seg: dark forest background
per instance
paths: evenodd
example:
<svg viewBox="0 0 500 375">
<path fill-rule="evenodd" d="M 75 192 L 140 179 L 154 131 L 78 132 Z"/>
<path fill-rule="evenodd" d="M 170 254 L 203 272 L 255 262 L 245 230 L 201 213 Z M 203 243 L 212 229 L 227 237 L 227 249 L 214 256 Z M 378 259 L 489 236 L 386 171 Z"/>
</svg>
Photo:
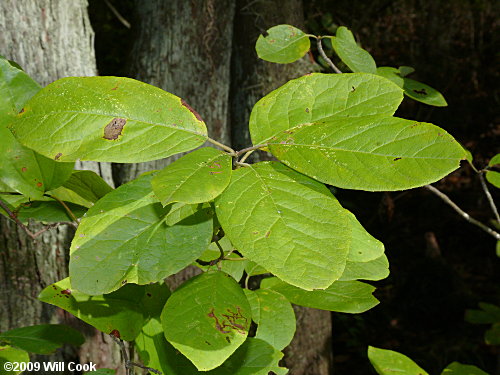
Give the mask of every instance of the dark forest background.
<svg viewBox="0 0 500 375">
<path fill-rule="evenodd" d="M 397 112 L 397 116 L 434 123 L 448 131 L 470 151 L 478 168 L 485 167 L 490 158 L 499 152 L 499 36 L 498 31 L 500 2 L 493 0 L 237 0 L 113 1 L 89 0 L 88 12 L 95 35 L 95 51 L 98 75 L 128 76 L 154 84 L 184 98 L 208 121 L 215 139 L 224 139 L 239 148 L 251 145 L 245 129 L 250 107 L 261 97 L 287 80 L 313 70 L 330 72 L 318 63 L 315 49 L 303 60 L 285 67 L 257 60 L 253 47 L 258 34 L 279 23 L 289 23 L 316 35 L 333 35 L 337 26 L 344 25 L 351 29 L 364 48 L 370 52 L 379 66 L 409 65 L 417 70 L 411 77 L 441 90 L 449 105 L 445 108 L 430 107 L 407 99 Z M 385 244 L 391 272 L 387 279 L 376 283 L 379 306 L 361 315 L 332 314 L 331 323 L 315 326 L 311 320 L 318 319 L 297 309 L 299 320 L 309 334 L 286 353 L 292 375 L 355 374 L 374 374 L 366 354 L 368 345 L 399 351 L 407 355 L 432 374 L 437 374 L 452 361 L 476 365 L 492 375 L 500 373 L 500 347 L 485 345 L 483 335 L 487 327 L 464 322 L 465 311 L 485 302 L 500 305 L 500 260 L 495 253 L 495 240 L 461 218 L 448 206 L 425 189 L 413 189 L 405 192 L 373 193 L 337 189 L 335 193 L 344 206 L 354 213 L 369 232 Z M 468 164 L 463 163 L 462 167 L 435 185 L 472 216 L 483 222 L 491 222 L 493 217 L 479 180 Z M 121 165 L 112 165 L 113 179 L 116 185 L 127 181 L 146 168 L 159 168 L 159 164 L 132 168 Z M 320 342 L 321 353 L 307 352 L 307 342 Z M 118 17 L 109 4 L 120 13 Z"/>
</svg>

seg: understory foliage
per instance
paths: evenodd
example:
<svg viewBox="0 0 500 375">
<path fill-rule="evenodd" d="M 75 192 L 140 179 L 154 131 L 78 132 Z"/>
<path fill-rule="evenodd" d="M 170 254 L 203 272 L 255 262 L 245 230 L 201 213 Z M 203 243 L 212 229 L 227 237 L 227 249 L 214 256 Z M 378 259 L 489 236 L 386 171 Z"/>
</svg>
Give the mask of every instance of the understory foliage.
<svg viewBox="0 0 500 375">
<path fill-rule="evenodd" d="M 2 213 L 24 226 L 30 218 L 49 225 L 70 222 L 78 226 L 70 250 L 69 277 L 46 287 L 38 299 L 59 307 L 118 340 L 132 341 L 144 365 L 167 374 L 285 374 L 289 371 L 279 365 L 283 349 L 292 341 L 296 324 L 292 304 L 343 313 L 363 313 L 378 304 L 373 286 L 360 280 L 381 280 L 390 274 L 383 244 L 369 234 L 352 213 L 342 207 L 328 186 L 369 191 L 391 191 L 409 189 L 435 182 L 459 167 L 469 154 L 444 130 L 432 124 L 394 117 L 404 95 L 429 105 L 446 106 L 446 101 L 435 89 L 406 77 L 414 70 L 409 67 L 377 67 L 369 52 L 359 47 L 349 29 L 340 26 L 335 36 L 316 37 L 287 24 L 273 27 L 257 40 L 256 51 L 262 59 L 277 63 L 295 62 L 310 50 L 310 39 L 326 43 L 353 73 L 326 74 L 312 73 L 290 81 L 254 104 L 249 123 L 253 145 L 237 151 L 210 138 L 203 119 L 182 99 L 148 84 L 122 77 L 68 77 L 42 88 L 14 63 L 0 58 L 0 184 Z M 55 334 L 65 326 L 32 326 L 0 334 L 0 361 L 28 361 L 27 352 L 48 353 L 64 343 L 82 344 L 79 333 Z M 147 173 L 114 190 L 93 172 L 72 170 L 76 160 L 124 163 L 145 162 L 191 151 L 162 170 Z M 204 271 L 171 292 L 162 280 L 194 264 Z M 382 351 L 370 347 L 370 359 L 380 374 L 390 373 L 384 361 Z M 248 164 L 247 157 L 257 149 L 270 152 L 277 160 Z M 250 277 L 264 275 L 258 289 L 248 289 Z M 459 365 L 452 364 L 442 374 L 464 374 Z"/>
</svg>

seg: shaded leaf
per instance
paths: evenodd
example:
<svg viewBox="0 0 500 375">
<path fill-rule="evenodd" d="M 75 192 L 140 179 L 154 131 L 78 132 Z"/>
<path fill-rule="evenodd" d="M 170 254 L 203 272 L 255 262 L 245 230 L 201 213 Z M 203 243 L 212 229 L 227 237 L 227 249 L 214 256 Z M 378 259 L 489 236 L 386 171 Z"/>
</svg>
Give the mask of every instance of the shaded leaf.
<svg viewBox="0 0 500 375">
<path fill-rule="evenodd" d="M 191 204 L 208 202 L 212 200 L 222 193 L 229 183 L 231 175 L 232 163 L 232 157 L 228 154 L 210 147 L 205 147 L 183 156 L 159 172 L 152 181 L 153 190 L 164 206 L 174 202 L 181 202 Z"/>
<path fill-rule="evenodd" d="M 404 83 L 403 87 L 405 95 L 406 95 L 413 99 L 421 102 L 428 105 L 443 107 L 441 106 L 447 106 L 447 102 L 441 93 L 435 89 L 427 85 L 417 81 L 408 78 L 404 78 Z"/>
<path fill-rule="evenodd" d="M 307 53 L 310 48 L 309 36 L 307 35 L 299 29 L 290 25 L 277 25 L 267 30 L 266 36 L 260 35 L 256 43 L 256 51 L 259 58 L 271 62 L 284 64 L 287 63 L 291 63 L 299 59 Z"/>
<path fill-rule="evenodd" d="M 399 70 L 393 67 L 378 67 L 376 71 L 376 75 L 377 74 L 392 81 L 394 83 L 399 87 L 403 88 L 404 86 L 404 80 L 402 76 L 401 75 Z"/>
<path fill-rule="evenodd" d="M 18 328 L 0 333 L 0 342 L 4 342 L 10 345 L 29 352 L 39 354 L 50 354 L 65 344 L 71 344 L 77 346 L 84 344 L 84 338 L 80 332 L 68 326 L 57 324 L 42 324 Z"/>
<path fill-rule="evenodd" d="M 401 77 L 405 77 L 409 75 L 414 72 L 415 72 L 415 69 L 413 67 L 407 66 L 401 66 L 398 68 L 399 74 Z"/>
<path fill-rule="evenodd" d="M 458 362 L 453 362 L 446 367 L 441 374 L 442 375 L 488 375 L 488 374 L 477 367 L 472 365 L 465 365 Z"/>
<path fill-rule="evenodd" d="M 246 289 L 244 290 L 252 310 L 252 319 L 258 326 L 255 337 L 256 339 L 260 339 L 268 343 L 276 349 L 281 350 L 290 344 L 294 336 L 296 328 L 296 321 L 294 311 L 290 303 L 284 296 L 277 292 L 270 289 L 260 289 L 253 291 Z"/>
<path fill-rule="evenodd" d="M 159 159 L 178 153 L 191 150 L 203 144 L 207 137 L 206 126 L 197 113 L 179 98 L 158 88 L 132 79 L 120 77 L 68 77 L 54 82 L 43 89 L 24 106 L 24 112 L 20 113 L 10 126 L 20 142 L 51 159 L 62 161 L 88 160 L 118 162 L 140 162 Z"/>
<path fill-rule="evenodd" d="M 105 195 L 114 189 L 106 183 L 101 176 L 92 171 L 86 170 L 75 170 L 71 175 L 68 180 L 64 182 L 63 187 L 64 187 L 74 192 L 82 198 L 87 201 L 94 203 Z"/>
<path fill-rule="evenodd" d="M 254 276 L 269 273 L 265 268 L 252 261 L 248 261 L 247 265 L 245 268 L 246 273 L 250 276 Z"/>
<path fill-rule="evenodd" d="M 493 166 L 497 164 L 500 164 L 500 154 L 495 155 L 493 158 L 491 158 L 488 164 L 489 166 Z"/>
<path fill-rule="evenodd" d="M 461 159 L 465 159 L 464 149 L 444 130 L 434 125 L 392 117 L 381 117 L 370 117 L 344 119 L 340 118 L 329 121 L 298 126 L 279 135 L 269 145 L 269 149 L 280 161 L 302 173 L 322 182 L 343 188 L 373 191 L 403 190 L 435 182 L 459 167 Z"/>
<path fill-rule="evenodd" d="M 92 296 L 82 293 L 72 288 L 70 279 L 66 278 L 45 288 L 37 298 L 42 301 L 59 307 L 108 335 L 113 332 L 123 340 L 130 341 L 137 337 L 146 319 L 150 316 L 159 315 L 170 293 L 166 285 L 155 284 L 144 286 L 129 284 L 117 291 L 109 294 Z"/>
<path fill-rule="evenodd" d="M 379 302 L 372 294 L 375 288 L 370 285 L 356 281 L 336 281 L 325 290 L 321 290 L 307 291 L 285 283 L 274 277 L 265 279 L 261 283 L 261 288 L 274 290 L 285 296 L 288 300 L 294 304 L 302 306 L 324 310 L 349 313 L 362 313 L 376 306 Z"/>
<path fill-rule="evenodd" d="M 116 374 L 116 370 L 112 369 L 108 369 L 102 368 L 95 371 L 91 371 L 84 374 L 101 375 L 112 375 Z"/>
<path fill-rule="evenodd" d="M 337 74 L 329 74 L 313 73 L 288 82 L 258 101 L 252 110 L 249 124 L 252 141 L 255 145 L 263 143 L 286 130 L 301 124 L 321 121 L 339 117 L 346 118 L 355 118 L 372 115 L 393 115 L 403 98 L 402 90 L 385 78 L 365 73 Z"/>
<path fill-rule="evenodd" d="M 183 354 L 201 371 L 211 370 L 221 365 L 247 338 L 251 317 L 250 307 L 241 287 L 228 275 L 222 272 L 215 272 L 202 274 L 191 279 L 176 290 L 168 300 L 161 315 L 161 320 L 167 340 L 178 350 Z"/>
<path fill-rule="evenodd" d="M 216 213 L 226 235 L 241 254 L 265 268 L 286 282 L 305 289 L 325 289 L 341 276 L 345 266 L 350 239 L 351 225 L 345 211 L 325 186 L 276 162 L 263 162 L 233 171 L 231 183 L 221 196 L 216 199 Z"/>
<path fill-rule="evenodd" d="M 7 362 L 14 363 L 12 362 L 20 363 L 25 362 L 23 363 L 30 362 L 29 354 L 25 351 L 8 345 L 0 345 L 0 368 L 2 374 L 9 375 L 19 374 L 23 371 L 7 371 L 5 365 Z"/>
<path fill-rule="evenodd" d="M 375 61 L 369 52 L 358 46 L 351 31 L 344 26 L 340 26 L 336 32 L 336 37 L 332 37 L 332 46 L 339 57 L 349 68 L 352 72 L 363 72 L 375 74 L 377 70 Z"/>
<path fill-rule="evenodd" d="M 371 363 L 379 375 L 392 375 L 395 373 L 399 373 L 407 375 L 428 375 L 428 373 L 421 368 L 414 362 L 406 356 L 394 351 L 381 349 L 369 346 L 368 351 L 368 356 Z"/>
<path fill-rule="evenodd" d="M 212 236 L 212 216 L 211 209 L 203 209 L 188 217 L 173 226 L 168 226 L 165 222 L 165 216 L 169 212 L 170 206 L 163 209 L 151 189 L 151 180 L 154 174 L 148 174 L 119 187 L 98 201 L 81 221 L 72 243 L 69 271 L 73 287 L 82 292 L 93 295 L 108 293 L 127 283 L 145 284 L 162 280 L 166 277 L 179 271 L 193 262 L 207 248 Z"/>
<path fill-rule="evenodd" d="M 24 224 L 28 224 L 29 218 L 47 224 L 61 222 L 69 222 L 73 221 L 64 207 L 59 202 L 53 201 L 32 201 L 34 202 L 22 203 L 16 210 L 17 218 Z M 70 203 L 65 203 L 77 218 L 80 218 L 87 212 L 87 208 Z"/>
</svg>

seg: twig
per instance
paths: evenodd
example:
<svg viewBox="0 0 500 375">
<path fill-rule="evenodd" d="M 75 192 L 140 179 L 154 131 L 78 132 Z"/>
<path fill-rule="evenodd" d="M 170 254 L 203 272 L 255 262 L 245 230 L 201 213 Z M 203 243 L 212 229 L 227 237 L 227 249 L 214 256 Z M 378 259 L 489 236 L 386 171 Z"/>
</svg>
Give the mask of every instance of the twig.
<svg viewBox="0 0 500 375">
<path fill-rule="evenodd" d="M 250 151 L 253 151 L 267 146 L 267 144 L 261 144 L 257 145 L 245 148 L 236 152 L 237 156 L 241 155 Z"/>
<path fill-rule="evenodd" d="M 79 219 L 76 216 L 71 210 L 67 204 L 63 201 L 55 196 L 54 196 L 46 194 L 45 195 L 55 200 L 61 204 L 66 211 L 70 217 L 75 223 L 79 223 Z"/>
<path fill-rule="evenodd" d="M 322 57 L 327 63 L 335 72 L 336 73 L 340 74 L 342 73 L 335 65 L 332 61 L 326 54 L 323 49 L 321 38 L 318 38 L 317 41 L 317 47 L 319 52 Z"/>
<path fill-rule="evenodd" d="M 244 167 L 248 167 L 251 165 L 247 163 L 244 163 L 236 161 L 235 163 L 237 166 Z"/>
<path fill-rule="evenodd" d="M 239 161 L 241 163 L 245 162 L 246 160 L 255 150 L 251 150 L 247 152 L 246 153 Z"/>
<path fill-rule="evenodd" d="M 108 335 L 119 345 L 123 358 L 125 365 L 127 375 L 134 375 L 133 366 L 138 367 L 149 371 L 159 375 L 162 375 L 162 372 L 158 370 L 145 366 L 141 364 L 130 361 L 128 355 L 127 351 L 124 344 L 122 340 L 118 338 L 113 334 Z"/>
<path fill-rule="evenodd" d="M 484 179 L 483 173 L 479 173 L 479 177 L 482 187 L 491 207 L 492 210 L 498 223 L 500 223 L 500 217 L 499 213 L 492 196 L 486 183 Z"/>
<path fill-rule="evenodd" d="M 37 237 L 18 219 L 16 215 L 12 212 L 4 201 L 0 199 L 0 206 L 8 215 L 11 219 L 15 221 L 18 226 L 25 231 L 27 235 L 31 237 L 34 241 Z"/>
<path fill-rule="evenodd" d="M 209 138 L 207 138 L 207 141 L 223 149 L 227 152 L 232 156 L 237 156 L 237 153 L 231 148 L 213 139 Z"/>
<path fill-rule="evenodd" d="M 432 192 L 439 197 L 446 203 L 450 206 L 460 215 L 466 220 L 472 224 L 477 226 L 491 235 L 497 240 L 500 240 L 500 234 L 485 225 L 477 220 L 473 218 L 459 207 L 446 195 L 436 188 L 430 185 L 426 185 L 423 187 Z"/>
<path fill-rule="evenodd" d="M 105 0 L 105 3 L 122 24 L 129 29 L 131 28 L 131 26 L 130 24 L 118 11 L 109 1 L 110 0 Z"/>
</svg>

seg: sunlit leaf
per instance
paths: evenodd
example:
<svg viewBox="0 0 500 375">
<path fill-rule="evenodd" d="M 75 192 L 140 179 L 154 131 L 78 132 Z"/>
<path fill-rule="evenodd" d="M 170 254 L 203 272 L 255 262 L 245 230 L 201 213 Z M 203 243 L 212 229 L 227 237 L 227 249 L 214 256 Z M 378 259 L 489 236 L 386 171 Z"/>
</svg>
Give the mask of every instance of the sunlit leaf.
<svg viewBox="0 0 500 375">
<path fill-rule="evenodd" d="M 441 374 L 442 375 L 488 375 L 488 374 L 477 367 L 472 365 L 465 365 L 458 362 L 453 362 L 446 367 Z"/>
<path fill-rule="evenodd" d="M 379 302 L 372 294 L 375 288 L 370 285 L 357 281 L 336 281 L 331 286 L 324 290 L 307 291 L 285 283 L 275 277 L 264 279 L 261 283 L 261 288 L 274 290 L 285 296 L 288 300 L 294 304 L 302 306 L 324 310 L 349 313 L 362 313 L 376 306 Z"/>
<path fill-rule="evenodd" d="M 351 31 L 344 26 L 340 26 L 336 32 L 336 37 L 332 37 L 332 45 L 336 53 L 345 64 L 354 72 L 363 72 L 375 74 L 377 69 L 376 64 L 370 53 L 362 48 L 357 44 Z"/>
<path fill-rule="evenodd" d="M 197 113 L 181 99 L 156 87 L 129 78 L 117 77 L 68 77 L 54 82 L 43 89 L 30 100 L 12 124 L 11 128 L 20 142 L 51 159 L 62 161 L 88 160 L 118 162 L 140 162 L 159 159 L 178 153 L 191 150 L 203 144 L 207 137 L 206 126 Z"/>
<path fill-rule="evenodd" d="M 212 216 L 211 209 L 202 209 L 172 226 L 165 224 L 165 218 L 171 207 L 163 208 L 152 191 L 151 180 L 154 175 L 148 174 L 121 186 L 98 201 L 81 221 L 72 243 L 69 271 L 73 287 L 82 292 L 93 295 L 108 293 L 127 283 L 145 284 L 158 281 L 179 271 L 190 264 L 207 248 L 212 236 Z"/>
<path fill-rule="evenodd" d="M 396 373 L 399 373 L 407 375 L 428 375 L 428 373 L 421 368 L 414 362 L 406 356 L 394 351 L 381 349 L 369 346 L 368 351 L 368 356 L 371 363 L 379 375 L 392 375 Z"/>
<path fill-rule="evenodd" d="M 17 363 L 21 366 L 21 363 L 26 363 L 30 362 L 29 354 L 25 351 L 8 345 L 0 345 L 0 365 L 1 373 L 7 375 L 16 375 L 22 373 L 22 371 L 18 371 L 8 370 L 7 369 L 9 365 L 6 366 L 6 363 Z"/>
<path fill-rule="evenodd" d="M 166 167 L 157 174 L 152 181 L 153 190 L 164 206 L 174 202 L 180 202 L 189 204 L 193 204 L 207 202 L 212 200 L 222 193 L 229 183 L 231 175 L 232 163 L 232 157 L 228 154 L 210 147 L 205 147 L 188 154 L 182 157 Z"/>
<path fill-rule="evenodd" d="M 216 213 L 224 231 L 235 247 L 246 257 L 264 267 L 284 281 L 305 289 L 325 289 L 341 276 L 344 269 L 350 244 L 351 225 L 346 213 L 335 198 L 325 186 L 276 162 L 262 162 L 233 172 L 231 183 L 221 196 L 216 199 Z"/>
<path fill-rule="evenodd" d="M 246 339 L 251 319 L 250 307 L 243 291 L 232 277 L 222 272 L 215 272 L 202 274 L 191 279 L 176 290 L 168 300 L 161 315 L 161 320 L 167 340 L 178 350 L 183 354 L 201 371 L 211 370 L 221 365 Z"/>
<path fill-rule="evenodd" d="M 404 78 L 404 83 L 403 87 L 405 95 L 409 96 L 413 99 L 429 105 L 442 107 L 448 105 L 445 99 L 441 93 L 435 89 L 427 85 L 417 81 L 408 78 Z"/>
<path fill-rule="evenodd" d="M 256 43 L 256 50 L 259 57 L 264 60 L 276 63 L 291 63 L 299 59 L 307 53 L 310 48 L 310 43 L 308 35 L 307 35 L 299 29 L 290 25 L 278 25 L 267 30 L 266 35 L 260 35 Z"/>
</svg>

